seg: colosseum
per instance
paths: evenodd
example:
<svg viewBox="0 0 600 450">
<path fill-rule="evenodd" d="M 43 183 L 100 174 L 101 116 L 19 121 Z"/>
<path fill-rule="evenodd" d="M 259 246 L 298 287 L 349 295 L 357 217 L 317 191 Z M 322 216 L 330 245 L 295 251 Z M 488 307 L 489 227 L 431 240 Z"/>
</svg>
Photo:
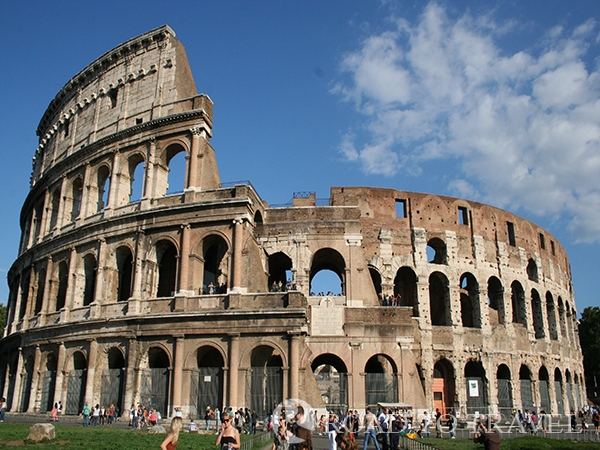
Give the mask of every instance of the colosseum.
<svg viewBox="0 0 600 450">
<path fill-rule="evenodd" d="M 84 403 L 117 404 L 122 411 L 138 401 L 169 415 L 178 406 L 189 416 L 202 416 L 206 406 L 251 407 L 262 417 L 283 399 L 298 398 L 318 408 L 358 408 L 390 402 L 421 410 L 509 412 L 512 408 L 541 409 L 558 417 L 584 404 L 584 379 L 569 261 L 563 247 L 548 231 L 505 210 L 459 198 L 370 187 L 332 187 L 326 202 L 316 198 L 314 193 L 290 193 L 292 203 L 270 206 L 248 182 L 221 183 L 212 138 L 213 101 L 197 91 L 184 48 L 167 25 L 128 41 L 98 58 L 67 82 L 50 103 L 39 124 L 29 192 L 19 217 L 22 233 L 18 257 L 8 273 L 9 293 L 6 327 L 0 343 L 0 386 L 12 412 L 45 413 L 60 399 L 66 414 L 79 414 Z M 337 274 L 339 291 L 313 293 L 310 286 L 315 277 L 324 270 Z M 170 192 L 170 166 L 177 157 L 185 162 L 183 192 Z"/>
</svg>

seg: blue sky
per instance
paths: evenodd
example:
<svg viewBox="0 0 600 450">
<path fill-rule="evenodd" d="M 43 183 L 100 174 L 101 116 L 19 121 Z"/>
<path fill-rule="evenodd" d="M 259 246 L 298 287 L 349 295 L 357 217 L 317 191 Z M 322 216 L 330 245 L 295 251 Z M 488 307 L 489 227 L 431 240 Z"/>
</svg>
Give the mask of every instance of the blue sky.
<svg viewBox="0 0 600 450">
<path fill-rule="evenodd" d="M 0 31 L 4 45 L 0 76 L 0 175 L 6 190 L 0 198 L 1 224 L 0 273 L 4 278 L 18 252 L 20 208 L 27 194 L 33 153 L 37 146 L 36 127 L 49 102 L 63 85 L 90 62 L 122 42 L 164 24 L 170 25 L 185 46 L 199 92 L 207 94 L 215 101 L 213 139 L 222 181 L 250 180 L 264 199 L 272 204 L 288 202 L 295 191 L 316 191 L 319 198 L 328 198 L 330 186 L 365 185 L 457 196 L 503 207 L 546 228 L 560 240 L 569 254 L 578 309 L 600 304 L 597 283 L 600 271 L 600 1 L 396 1 L 354 0 L 300 1 L 102 1 L 24 1 L 0 3 Z M 0 301 L 5 303 L 9 291 L 5 282 L 0 283 Z"/>
</svg>

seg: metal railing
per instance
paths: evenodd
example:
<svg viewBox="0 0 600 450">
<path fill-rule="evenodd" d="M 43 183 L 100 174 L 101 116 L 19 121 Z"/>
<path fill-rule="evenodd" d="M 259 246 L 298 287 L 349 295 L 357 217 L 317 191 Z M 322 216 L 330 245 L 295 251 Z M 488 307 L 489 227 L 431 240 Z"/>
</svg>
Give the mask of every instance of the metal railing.
<svg viewBox="0 0 600 450">
<path fill-rule="evenodd" d="M 438 450 L 438 448 L 418 441 L 413 439 L 411 439 L 405 436 L 400 436 L 399 447 L 404 450 Z"/>
<path fill-rule="evenodd" d="M 256 435 L 252 438 L 244 441 L 241 444 L 240 450 L 251 450 L 255 445 L 260 444 L 264 444 L 268 442 L 268 441 L 272 439 L 272 435 L 269 431 Z"/>
</svg>

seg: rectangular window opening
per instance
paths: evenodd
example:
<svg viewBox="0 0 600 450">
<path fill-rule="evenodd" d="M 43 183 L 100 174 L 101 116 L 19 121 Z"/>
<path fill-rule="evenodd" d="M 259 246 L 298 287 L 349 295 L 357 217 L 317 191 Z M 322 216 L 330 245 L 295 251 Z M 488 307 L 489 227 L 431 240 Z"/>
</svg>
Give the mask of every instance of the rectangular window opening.
<svg viewBox="0 0 600 450">
<path fill-rule="evenodd" d="M 507 226 L 508 244 L 511 246 L 516 246 L 515 234 L 514 225 L 512 222 L 507 222 Z"/>
<path fill-rule="evenodd" d="M 545 241 L 545 237 L 543 233 L 539 233 L 539 235 L 540 245 L 541 249 L 546 249 Z"/>
<path fill-rule="evenodd" d="M 400 199 L 396 199 L 395 203 L 396 207 L 396 217 L 399 218 L 406 218 L 407 216 L 406 200 Z"/>
<path fill-rule="evenodd" d="M 117 101 L 118 89 L 114 89 L 109 92 L 109 97 L 111 101 L 111 108 L 115 108 L 117 105 Z"/>
<path fill-rule="evenodd" d="M 469 225 L 468 211 L 467 207 L 463 207 L 459 206 L 458 209 L 458 214 L 459 224 L 462 225 Z"/>
<path fill-rule="evenodd" d="M 551 240 L 550 242 L 551 244 L 551 251 L 553 256 L 555 256 L 556 255 L 555 250 L 555 245 L 554 241 Z"/>
<path fill-rule="evenodd" d="M 138 125 L 143 123 L 143 118 L 136 118 L 136 124 Z"/>
</svg>

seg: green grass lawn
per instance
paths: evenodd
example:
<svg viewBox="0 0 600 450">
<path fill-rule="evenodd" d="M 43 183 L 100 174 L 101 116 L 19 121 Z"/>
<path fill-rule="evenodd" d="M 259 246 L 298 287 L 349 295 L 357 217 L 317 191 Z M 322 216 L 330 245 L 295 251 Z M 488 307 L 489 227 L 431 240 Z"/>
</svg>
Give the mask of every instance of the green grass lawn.
<svg viewBox="0 0 600 450">
<path fill-rule="evenodd" d="M 67 425 L 56 425 L 56 438 L 51 441 L 46 441 L 41 444 L 25 443 L 31 424 L 12 424 L 2 423 L 0 427 L 0 448 L 12 448 L 17 445 L 43 450 L 47 449 L 112 450 L 118 449 L 137 450 L 148 450 L 159 449 L 166 435 L 150 435 L 147 431 L 97 427 L 90 427 L 86 428 Z M 215 445 L 216 435 L 191 434 L 181 432 L 177 450 L 218 450 Z M 251 437 L 243 435 L 242 442 Z M 261 444 L 258 448 L 262 447 L 266 444 Z"/>
<path fill-rule="evenodd" d="M 547 449 L 558 450 L 596 450 L 600 449 L 600 443 L 588 442 L 580 442 L 527 436 L 518 438 L 504 439 L 501 444 L 501 450 L 543 450 Z M 483 444 L 475 444 L 471 439 L 442 439 L 430 438 L 418 440 L 444 450 L 469 450 L 484 449 Z"/>
</svg>

